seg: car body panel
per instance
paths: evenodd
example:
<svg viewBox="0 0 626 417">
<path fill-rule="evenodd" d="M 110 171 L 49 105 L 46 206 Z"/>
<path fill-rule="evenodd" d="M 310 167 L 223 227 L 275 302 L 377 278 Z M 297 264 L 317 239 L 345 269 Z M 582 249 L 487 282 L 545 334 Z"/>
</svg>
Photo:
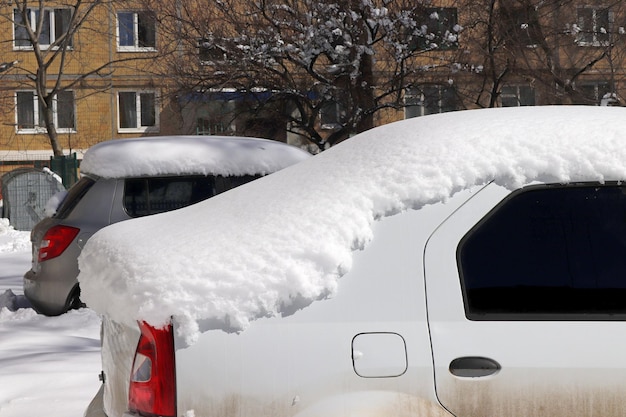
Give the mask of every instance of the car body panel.
<svg viewBox="0 0 626 417">
<path fill-rule="evenodd" d="M 111 321 L 105 316 L 102 320 L 101 335 L 102 347 L 103 385 L 102 393 L 104 408 L 109 416 L 121 416 L 127 407 L 129 382 L 134 356 L 140 334 L 139 328 L 124 325 Z"/>
<path fill-rule="evenodd" d="M 448 414 L 436 403 L 427 325 L 420 249 L 434 228 L 459 205 L 475 194 L 476 190 L 461 193 L 448 202 L 386 218 L 376 224 L 376 239 L 363 251 L 356 254 L 355 267 L 340 280 L 341 289 L 334 298 L 314 303 L 287 316 L 257 320 L 243 333 L 228 333 L 218 325 L 203 334 L 197 342 L 188 347 L 183 339 L 176 338 L 177 395 L 178 415 L 183 416 L 192 409 L 196 417 L 213 415 L 232 416 L 310 416 L 322 410 L 329 416 L 362 415 L 407 415 L 442 416 Z M 138 329 L 116 323 L 103 316 L 104 409 L 109 417 L 125 415 L 127 404 L 130 369 L 139 334 Z"/>
<path fill-rule="evenodd" d="M 364 250 L 356 252 L 352 269 L 341 278 L 337 295 L 280 317 L 257 319 L 243 333 L 229 333 L 220 321 L 190 346 L 176 336 L 177 416 L 237 416 L 308 417 L 323 414 L 330 417 L 363 416 L 474 416 L 497 415 L 518 416 L 541 415 L 617 416 L 626 413 L 622 387 L 626 381 L 626 362 L 620 349 L 604 349 L 599 341 L 616 346 L 625 345 L 622 321 L 474 321 L 466 319 L 456 256 L 459 240 L 513 191 L 494 184 L 461 192 L 448 201 L 377 220 L 373 240 Z M 132 415 L 127 412 L 128 378 L 139 330 L 112 322 L 105 317 L 103 322 L 104 409 L 109 417 Z M 492 358 L 501 368 L 492 374 L 478 377 L 453 375 L 449 367 L 456 358 Z"/>
<path fill-rule="evenodd" d="M 423 282 L 422 249 L 433 229 L 461 204 L 479 191 L 473 190 L 460 193 L 445 204 L 429 206 L 383 219 L 375 224 L 375 237 L 365 250 L 356 253 L 353 268 L 341 278 L 337 295 L 330 299 L 317 302 L 288 316 L 256 320 L 242 333 L 228 333 L 218 328 L 202 334 L 199 340 L 189 347 L 184 347 L 184 341 L 177 339 L 176 363 L 177 371 L 178 415 L 182 416 L 193 410 L 196 416 L 304 416 L 317 414 L 321 410 L 328 416 L 366 415 L 370 416 L 397 415 L 442 416 L 445 412 L 436 405 Z"/>
<path fill-rule="evenodd" d="M 518 417 L 537 415 L 564 416 L 623 416 L 626 412 L 623 388 L 626 384 L 626 359 L 622 349 L 609 348 L 602 345 L 626 346 L 624 321 L 559 320 L 502 320 L 474 321 L 466 318 L 457 261 L 457 247 L 462 238 L 501 201 L 510 194 L 510 190 L 492 184 L 470 200 L 444 222 L 431 237 L 425 251 L 425 269 L 427 298 L 434 301 L 429 304 L 429 323 L 433 347 L 437 395 L 442 404 L 455 415 L 469 417 L 491 415 Z M 488 358 L 498 363 L 501 369 L 492 374 L 479 377 L 457 377 L 448 370 L 455 359 L 468 357 Z"/>
</svg>

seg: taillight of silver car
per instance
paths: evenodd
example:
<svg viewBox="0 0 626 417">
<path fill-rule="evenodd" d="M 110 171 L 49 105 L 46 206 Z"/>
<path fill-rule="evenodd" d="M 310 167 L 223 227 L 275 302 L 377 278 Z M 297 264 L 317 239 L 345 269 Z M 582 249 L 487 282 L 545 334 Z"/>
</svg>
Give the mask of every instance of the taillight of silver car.
<svg viewBox="0 0 626 417">
<path fill-rule="evenodd" d="M 176 415 L 176 392 L 174 344 L 171 324 L 163 328 L 159 329 L 153 327 L 144 322 L 138 322 L 141 333 L 134 358 L 129 387 L 129 400 L 128 407 L 130 411 L 141 415 L 171 417 Z"/>
<path fill-rule="evenodd" d="M 58 225 L 50 228 L 44 235 L 40 244 L 38 255 L 38 262 L 42 262 L 56 257 L 61 255 L 79 233 L 80 229 L 62 225 Z"/>
</svg>

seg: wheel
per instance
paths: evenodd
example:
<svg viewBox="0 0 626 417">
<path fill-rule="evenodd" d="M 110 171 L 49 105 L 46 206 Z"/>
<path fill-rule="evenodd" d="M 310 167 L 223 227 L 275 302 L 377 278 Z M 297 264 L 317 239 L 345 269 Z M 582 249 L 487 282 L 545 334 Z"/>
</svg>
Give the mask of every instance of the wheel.
<svg viewBox="0 0 626 417">
<path fill-rule="evenodd" d="M 77 309 L 84 307 L 85 307 L 85 305 L 80 299 L 80 288 L 78 284 L 73 288 L 73 289 L 68 297 L 68 298 L 66 302 L 66 311 Z"/>
</svg>

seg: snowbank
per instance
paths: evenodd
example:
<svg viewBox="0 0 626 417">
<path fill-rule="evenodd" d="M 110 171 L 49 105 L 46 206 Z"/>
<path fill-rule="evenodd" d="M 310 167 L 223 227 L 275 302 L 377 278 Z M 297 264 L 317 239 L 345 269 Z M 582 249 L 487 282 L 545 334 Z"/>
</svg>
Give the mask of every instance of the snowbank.
<svg viewBox="0 0 626 417">
<path fill-rule="evenodd" d="M 31 246 L 30 239 L 30 231 L 16 231 L 10 224 L 9 219 L 5 218 L 0 218 L 0 253 L 24 251 L 30 251 Z"/>
<path fill-rule="evenodd" d="M 626 109 L 591 107 L 531 107 L 462 111 L 407 120 L 368 131 L 299 164 L 199 204 L 177 211 L 115 224 L 102 230 L 89 241 L 80 258 L 80 280 L 85 302 L 100 313 L 109 314 L 114 320 L 129 323 L 141 318 L 155 325 L 163 325 L 173 315 L 181 325 L 182 336 L 193 342 L 204 320 L 221 320 L 234 331 L 244 329 L 254 318 L 278 314 L 296 300 L 305 304 L 336 293 L 339 277 L 350 269 L 353 251 L 366 245 L 372 236 L 372 223 L 379 217 L 445 200 L 459 190 L 493 180 L 511 189 L 533 181 L 562 182 L 587 180 L 626 179 Z"/>
</svg>

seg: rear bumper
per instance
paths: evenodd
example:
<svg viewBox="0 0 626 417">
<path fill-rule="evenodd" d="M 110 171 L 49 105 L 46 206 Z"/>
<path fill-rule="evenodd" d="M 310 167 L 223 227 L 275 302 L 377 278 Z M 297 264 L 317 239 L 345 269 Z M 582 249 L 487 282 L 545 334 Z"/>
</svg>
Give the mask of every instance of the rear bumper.
<svg viewBox="0 0 626 417">
<path fill-rule="evenodd" d="M 102 384 L 99 390 L 94 397 L 87 408 L 84 414 L 84 417 L 107 417 L 107 416 L 104 410 L 103 403 L 103 396 L 104 384 Z"/>
<path fill-rule="evenodd" d="M 62 314 L 66 312 L 66 305 L 68 297 L 72 290 L 74 283 L 66 283 L 59 280 L 54 280 L 44 279 L 36 274 L 33 270 L 29 270 L 23 277 L 23 288 L 25 296 L 37 312 L 50 316 L 54 316 Z"/>
</svg>

